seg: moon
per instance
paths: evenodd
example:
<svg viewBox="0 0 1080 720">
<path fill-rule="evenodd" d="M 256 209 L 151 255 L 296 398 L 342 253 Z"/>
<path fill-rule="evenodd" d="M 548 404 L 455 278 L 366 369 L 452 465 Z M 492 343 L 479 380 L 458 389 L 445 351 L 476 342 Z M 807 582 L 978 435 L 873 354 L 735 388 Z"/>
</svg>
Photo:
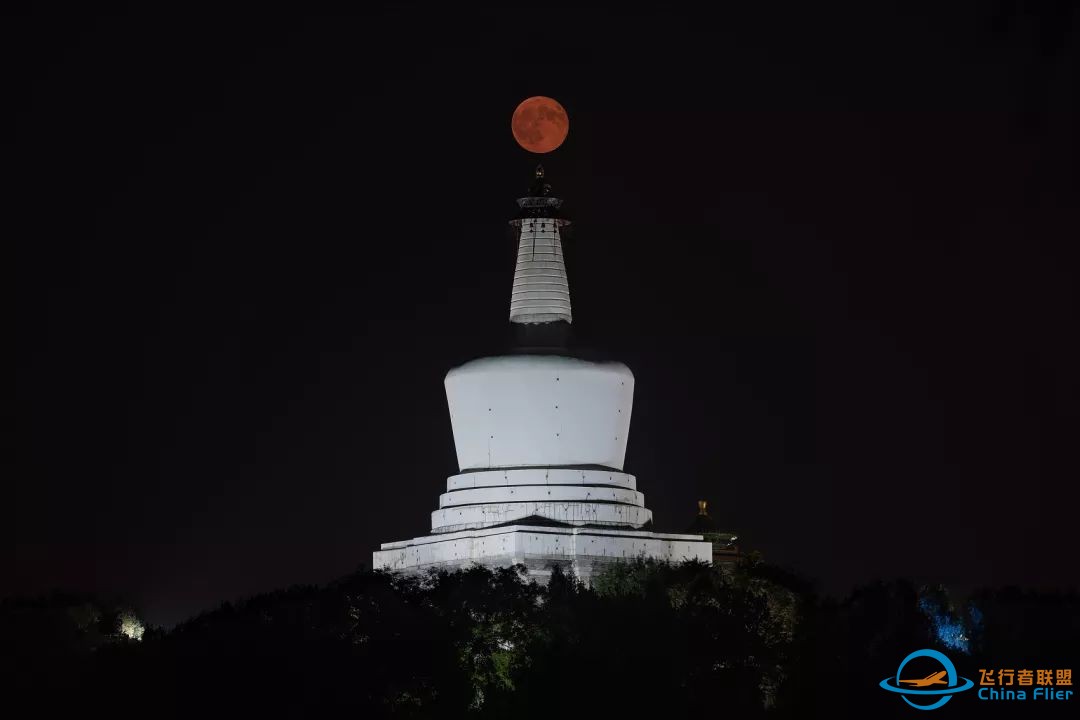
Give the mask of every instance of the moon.
<svg viewBox="0 0 1080 720">
<path fill-rule="evenodd" d="M 512 117 L 511 128 L 515 139 L 521 147 L 530 152 L 540 154 L 551 152 L 563 143 L 568 133 L 569 123 L 568 116 L 562 105 L 552 98 L 543 96 L 533 96 L 522 101 L 515 110 Z"/>
</svg>

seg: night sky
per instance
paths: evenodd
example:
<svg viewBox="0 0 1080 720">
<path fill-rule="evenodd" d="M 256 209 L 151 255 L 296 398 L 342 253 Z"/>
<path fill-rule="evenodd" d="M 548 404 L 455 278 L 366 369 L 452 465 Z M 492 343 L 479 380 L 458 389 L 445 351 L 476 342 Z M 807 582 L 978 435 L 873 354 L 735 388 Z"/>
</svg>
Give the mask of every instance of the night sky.
<svg viewBox="0 0 1080 720">
<path fill-rule="evenodd" d="M 771 562 L 799 571 L 833 594 L 880 576 L 948 583 L 962 592 L 981 585 L 1059 586 L 1076 583 L 1075 524 L 1080 442 L 1078 317 L 1077 16 L 1068 3 L 970 2 L 926 6 L 858 2 L 825 8 L 818 3 L 725 3 L 722 10 L 591 11 L 551 5 L 520 12 L 401 6 L 354 16 L 40 16 L 8 19 L 0 31 L 5 54 L 5 174 L 16 186 L 5 203 L 16 290 L 15 468 L 8 478 L 15 567 L 0 574 L 3 595 L 61 588 L 124 594 L 154 623 L 170 624 L 229 599 L 299 582 L 325 582 L 369 564 L 378 543 L 423 534 L 456 463 L 442 379 L 453 365 L 504 348 L 514 253 L 509 225 L 538 160 L 514 144 L 508 123 L 515 105 L 530 94 L 554 96 L 570 113 L 569 139 L 542 162 L 574 228 L 566 242 L 577 342 L 621 358 L 637 376 L 627 463 L 662 529 L 682 530 L 706 497 L 715 517 Z"/>
</svg>

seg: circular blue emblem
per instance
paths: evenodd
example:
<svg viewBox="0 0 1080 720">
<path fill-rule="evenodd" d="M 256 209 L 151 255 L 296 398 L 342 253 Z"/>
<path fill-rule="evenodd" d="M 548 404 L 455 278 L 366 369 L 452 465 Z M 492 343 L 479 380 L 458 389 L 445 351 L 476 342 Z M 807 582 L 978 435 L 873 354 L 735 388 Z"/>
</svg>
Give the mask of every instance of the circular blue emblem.
<svg viewBox="0 0 1080 720">
<path fill-rule="evenodd" d="M 972 688 L 974 684 L 970 679 L 959 677 L 953 663 L 941 652 L 929 648 L 912 652 L 901 662 L 894 677 L 888 677 L 881 681 L 880 687 L 888 691 L 901 694 L 904 701 L 912 707 L 922 710 L 934 710 L 944 705 L 950 700 L 952 695 Z M 944 670 L 923 678 L 901 680 L 901 675 L 906 665 L 912 660 L 921 657 L 929 657 L 939 662 Z M 918 697 L 923 696 L 941 696 L 937 700 L 929 704 L 921 704 L 911 701 L 908 696 Z M 945 687 L 933 687 L 939 685 Z"/>
</svg>

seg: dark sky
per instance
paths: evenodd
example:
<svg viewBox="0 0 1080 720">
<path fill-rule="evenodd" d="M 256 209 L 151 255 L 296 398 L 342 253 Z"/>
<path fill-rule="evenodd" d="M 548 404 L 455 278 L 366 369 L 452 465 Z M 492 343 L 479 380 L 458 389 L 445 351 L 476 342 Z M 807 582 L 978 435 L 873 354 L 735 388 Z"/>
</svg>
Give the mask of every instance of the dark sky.
<svg viewBox="0 0 1080 720">
<path fill-rule="evenodd" d="M 354 16 L 40 16 L 4 21 L 6 135 L 8 241 L 15 245 L 17 468 L 12 474 L 15 568 L 1 573 L 3 594 L 61 587 L 127 595 L 156 623 L 170 623 L 229 598 L 299 582 L 324 582 L 369 563 L 378 543 L 421 535 L 456 464 L 441 378 L 455 364 L 499 349 L 506 332 L 514 247 L 507 226 L 537 160 L 512 142 L 509 117 L 521 98 L 542 93 L 560 99 L 572 119 L 568 142 L 543 161 L 575 227 L 567 247 L 577 341 L 622 358 L 637 376 L 628 465 L 662 529 L 683 529 L 701 497 L 765 559 L 801 571 L 832 593 L 880 576 L 975 586 L 1075 584 L 1075 489 L 1079 474 L 1077 290 L 1080 178 L 1077 171 L 1077 18 L 1066 3 L 983 2 L 892 5 L 858 2 L 825 9 L 817 3 L 722 3 L 724 10 L 590 11 L 551 5 L 522 12 L 401 6 Z"/>
</svg>

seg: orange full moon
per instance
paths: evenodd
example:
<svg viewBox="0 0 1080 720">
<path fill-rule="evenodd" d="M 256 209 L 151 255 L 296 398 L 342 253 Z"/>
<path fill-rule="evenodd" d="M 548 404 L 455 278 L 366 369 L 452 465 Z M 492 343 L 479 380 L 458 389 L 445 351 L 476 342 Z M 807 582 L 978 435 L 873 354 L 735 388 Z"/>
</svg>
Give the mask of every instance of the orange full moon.
<svg viewBox="0 0 1080 720">
<path fill-rule="evenodd" d="M 511 128 L 515 139 L 521 147 L 528 151 L 539 154 L 551 152 L 560 146 L 567 136 L 569 124 L 567 113 L 560 103 L 551 98 L 543 96 L 533 96 L 522 101 L 514 111 L 511 123 Z"/>
</svg>

